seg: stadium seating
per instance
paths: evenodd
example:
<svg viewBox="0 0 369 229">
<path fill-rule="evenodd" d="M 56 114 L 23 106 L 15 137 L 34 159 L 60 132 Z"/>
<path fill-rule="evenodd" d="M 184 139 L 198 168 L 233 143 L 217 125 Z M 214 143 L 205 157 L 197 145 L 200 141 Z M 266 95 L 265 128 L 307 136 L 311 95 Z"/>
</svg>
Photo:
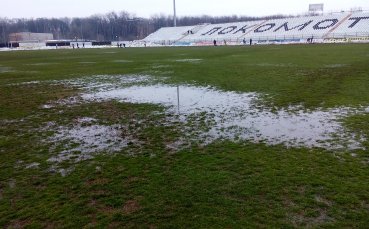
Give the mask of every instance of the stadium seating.
<svg viewBox="0 0 369 229">
<path fill-rule="evenodd" d="M 348 15 L 342 14 L 340 15 L 323 16 L 305 17 L 300 17 L 283 19 L 273 20 L 268 21 L 263 24 L 246 36 L 255 40 L 262 38 L 282 39 L 287 38 L 299 38 L 303 39 L 312 38 L 321 38 L 339 23 L 344 18 Z"/>
<path fill-rule="evenodd" d="M 177 41 L 185 37 L 190 34 L 191 31 L 197 27 L 198 26 L 186 26 L 182 27 L 165 27 L 160 29 L 154 33 L 151 34 L 143 40 L 153 42 L 172 41 Z"/>
<path fill-rule="evenodd" d="M 354 13 L 335 30 L 332 34 L 333 37 L 343 37 L 341 36 L 347 37 L 354 36 L 358 37 L 365 36 L 369 36 L 369 13 Z"/>
<path fill-rule="evenodd" d="M 221 44 L 242 44 L 244 40 L 248 42 L 251 38 L 255 43 L 272 42 L 305 42 L 312 39 L 316 42 L 323 42 L 327 39 L 332 38 L 360 37 L 369 42 L 369 13 L 357 13 L 346 12 L 337 14 L 330 14 L 319 16 L 310 16 L 268 20 L 253 21 L 219 24 L 211 24 L 195 26 L 177 27 L 169 27 L 160 29 L 143 40 L 147 42 L 155 43 L 159 41 L 167 45 L 212 45 L 212 41 L 215 40 Z"/>
</svg>

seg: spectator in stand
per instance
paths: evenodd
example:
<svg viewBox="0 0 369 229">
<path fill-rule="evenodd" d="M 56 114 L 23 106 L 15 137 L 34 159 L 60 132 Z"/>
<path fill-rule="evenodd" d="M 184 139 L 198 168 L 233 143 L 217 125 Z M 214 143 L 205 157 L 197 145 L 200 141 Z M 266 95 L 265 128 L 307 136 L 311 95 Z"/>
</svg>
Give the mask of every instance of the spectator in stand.
<svg viewBox="0 0 369 229">
<path fill-rule="evenodd" d="M 243 44 L 246 45 L 246 39 L 244 37 L 243 42 Z"/>
</svg>

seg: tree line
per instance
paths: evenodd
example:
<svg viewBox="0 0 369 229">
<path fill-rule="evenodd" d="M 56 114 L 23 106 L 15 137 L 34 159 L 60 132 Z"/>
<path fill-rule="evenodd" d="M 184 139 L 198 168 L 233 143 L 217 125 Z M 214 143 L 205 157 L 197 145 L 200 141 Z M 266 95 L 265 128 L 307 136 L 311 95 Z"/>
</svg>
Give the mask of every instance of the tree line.
<svg viewBox="0 0 369 229">
<path fill-rule="evenodd" d="M 11 33 L 23 32 L 44 33 L 52 33 L 57 40 L 67 39 L 90 40 L 100 41 L 133 40 L 142 39 L 160 28 L 173 26 L 173 17 L 165 15 L 156 15 L 149 18 L 138 18 L 133 14 L 123 11 L 118 13 L 112 12 L 102 15 L 95 15 L 83 18 L 58 18 L 14 19 L 0 18 L 0 43 L 8 42 L 8 35 Z M 187 26 L 205 23 L 224 23 L 257 20 L 283 18 L 287 16 L 277 15 L 266 17 L 228 16 L 222 16 L 216 17 L 204 15 L 205 16 L 186 16 L 177 18 L 177 26 Z"/>
</svg>

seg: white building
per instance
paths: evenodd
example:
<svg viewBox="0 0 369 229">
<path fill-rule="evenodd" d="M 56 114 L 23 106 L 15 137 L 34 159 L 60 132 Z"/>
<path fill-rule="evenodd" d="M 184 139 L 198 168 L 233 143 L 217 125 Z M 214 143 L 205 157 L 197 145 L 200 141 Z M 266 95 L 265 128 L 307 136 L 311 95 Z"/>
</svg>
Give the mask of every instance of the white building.
<svg viewBox="0 0 369 229">
<path fill-rule="evenodd" d="M 19 33 L 15 33 L 9 34 L 9 41 L 12 42 L 44 42 L 48 40 L 53 40 L 53 34 L 49 33 L 34 33 L 26 32 L 23 32 Z"/>
</svg>

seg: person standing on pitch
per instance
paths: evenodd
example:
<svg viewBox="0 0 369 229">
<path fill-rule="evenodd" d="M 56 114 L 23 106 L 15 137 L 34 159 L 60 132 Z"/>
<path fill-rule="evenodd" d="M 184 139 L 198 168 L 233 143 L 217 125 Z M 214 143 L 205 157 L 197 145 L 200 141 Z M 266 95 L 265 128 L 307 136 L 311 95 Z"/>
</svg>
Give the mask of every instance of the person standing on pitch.
<svg viewBox="0 0 369 229">
<path fill-rule="evenodd" d="M 250 37 L 250 47 L 252 44 L 252 39 Z"/>
<path fill-rule="evenodd" d="M 217 47 L 217 41 L 214 39 L 213 43 L 215 47 L 216 45 Z"/>
</svg>

